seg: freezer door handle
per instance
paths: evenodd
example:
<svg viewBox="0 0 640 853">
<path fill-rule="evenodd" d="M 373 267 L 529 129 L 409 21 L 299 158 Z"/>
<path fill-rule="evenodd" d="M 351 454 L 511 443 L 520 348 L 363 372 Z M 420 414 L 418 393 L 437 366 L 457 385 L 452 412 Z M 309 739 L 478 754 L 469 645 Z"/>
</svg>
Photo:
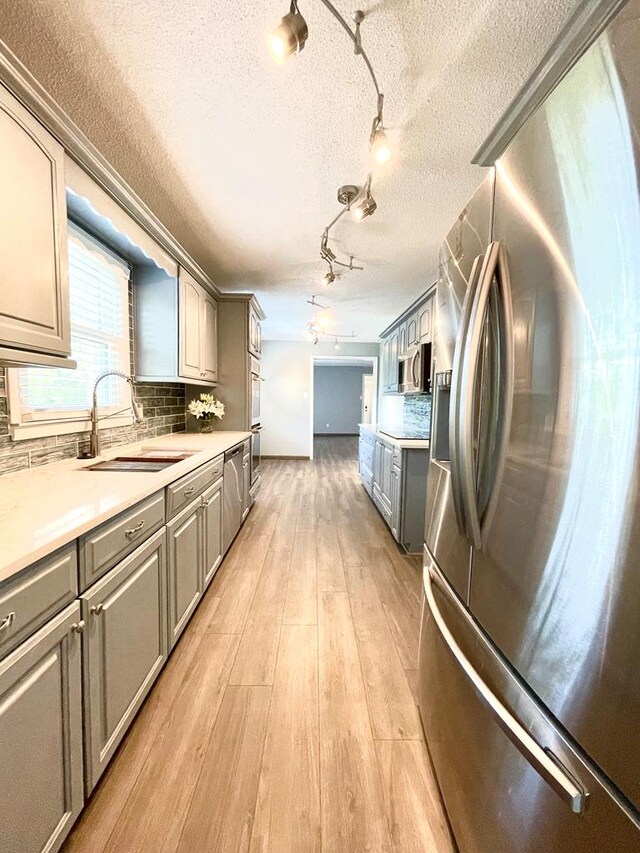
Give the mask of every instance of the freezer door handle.
<svg viewBox="0 0 640 853">
<path fill-rule="evenodd" d="M 458 530 L 463 537 L 469 538 L 468 525 L 463 503 L 462 480 L 462 471 L 460 453 L 460 405 L 462 390 L 461 380 L 467 337 L 476 288 L 479 280 L 483 257 L 482 253 L 476 257 L 473 263 L 465 296 L 462 307 L 459 327 L 455 345 L 450 396 L 449 442 L 450 450 L 451 489 Z"/>
<path fill-rule="evenodd" d="M 425 567 L 424 576 L 424 590 L 430 613 L 445 643 L 502 729 L 526 760 L 550 786 L 569 806 L 574 814 L 581 814 L 584 810 L 587 794 L 574 777 L 564 767 L 553 753 L 539 744 L 508 710 L 482 679 L 458 645 L 447 625 L 437 605 L 433 590 L 433 583 L 438 580 L 432 569 Z"/>
</svg>

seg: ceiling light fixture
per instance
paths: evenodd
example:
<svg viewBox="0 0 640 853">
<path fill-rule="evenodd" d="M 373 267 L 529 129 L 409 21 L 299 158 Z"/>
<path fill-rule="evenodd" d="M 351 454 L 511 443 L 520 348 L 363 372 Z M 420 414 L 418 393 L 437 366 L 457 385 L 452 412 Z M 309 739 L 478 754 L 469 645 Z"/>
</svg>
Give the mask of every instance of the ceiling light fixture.
<svg viewBox="0 0 640 853">
<path fill-rule="evenodd" d="M 373 121 L 370 137 L 370 147 L 375 163 L 380 166 L 384 165 L 391 159 L 392 153 L 383 125 L 383 115 L 382 115 L 384 96 L 381 94 L 378 95 L 378 111 Z"/>
<path fill-rule="evenodd" d="M 371 181 L 372 177 L 370 173 L 365 189 L 365 194 L 351 207 L 353 217 L 357 222 L 369 216 L 373 215 L 377 208 L 377 204 L 371 193 Z"/>
<path fill-rule="evenodd" d="M 308 27 L 305 20 L 298 10 L 297 0 L 292 0 L 289 13 L 282 18 L 280 23 L 269 36 L 268 43 L 271 55 L 278 64 L 282 64 L 289 56 L 300 53 L 304 47 L 308 36 Z"/>
<path fill-rule="evenodd" d="M 336 280 L 336 276 L 334 272 L 331 264 L 329 264 L 329 270 L 325 274 L 322 279 L 322 283 L 324 286 L 328 286 Z"/>
</svg>

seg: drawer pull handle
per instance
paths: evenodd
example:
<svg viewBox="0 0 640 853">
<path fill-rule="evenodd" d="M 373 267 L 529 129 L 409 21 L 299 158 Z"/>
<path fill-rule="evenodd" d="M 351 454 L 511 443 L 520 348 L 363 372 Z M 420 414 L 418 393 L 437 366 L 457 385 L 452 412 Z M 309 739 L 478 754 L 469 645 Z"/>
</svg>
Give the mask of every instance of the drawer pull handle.
<svg viewBox="0 0 640 853">
<path fill-rule="evenodd" d="M 101 614 L 104 606 L 103 603 L 99 603 L 99 604 L 91 606 L 90 609 L 90 613 L 95 616 L 97 616 Z"/>
<path fill-rule="evenodd" d="M 13 624 L 16 615 L 15 612 L 11 612 L 4 617 L 0 623 L 0 633 L 6 630 Z"/>
<path fill-rule="evenodd" d="M 189 497 L 195 490 L 195 486 L 191 486 L 184 490 L 184 495 L 185 497 Z"/>
<path fill-rule="evenodd" d="M 85 627 L 85 623 L 84 620 L 80 620 L 80 621 L 71 625 L 71 630 L 76 633 L 81 634 L 83 633 Z"/>
<path fill-rule="evenodd" d="M 125 534 L 127 537 L 131 537 L 138 533 L 143 528 L 145 524 L 145 520 L 141 520 L 135 527 L 125 530 Z"/>
</svg>

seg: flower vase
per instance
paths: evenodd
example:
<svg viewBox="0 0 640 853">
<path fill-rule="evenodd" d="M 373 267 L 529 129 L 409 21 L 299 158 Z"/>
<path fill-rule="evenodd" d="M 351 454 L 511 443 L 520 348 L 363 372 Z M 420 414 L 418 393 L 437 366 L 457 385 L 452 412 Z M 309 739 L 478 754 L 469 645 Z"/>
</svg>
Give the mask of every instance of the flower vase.
<svg viewBox="0 0 640 853">
<path fill-rule="evenodd" d="M 212 433 L 213 431 L 213 423 L 211 418 L 202 418 L 198 420 L 199 433 L 203 434 Z"/>
</svg>

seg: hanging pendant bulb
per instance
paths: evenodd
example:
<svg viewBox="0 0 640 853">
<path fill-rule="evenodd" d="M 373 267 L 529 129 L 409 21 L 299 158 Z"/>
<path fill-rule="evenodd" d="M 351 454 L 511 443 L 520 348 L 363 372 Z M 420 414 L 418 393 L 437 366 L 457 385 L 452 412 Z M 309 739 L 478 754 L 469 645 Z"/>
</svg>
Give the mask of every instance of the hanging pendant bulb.
<svg viewBox="0 0 640 853">
<path fill-rule="evenodd" d="M 322 283 L 324 286 L 328 286 L 336 280 L 336 276 L 332 268 L 331 265 L 329 269 L 322 278 Z"/>
<path fill-rule="evenodd" d="M 334 346 L 334 350 L 339 351 L 340 349 L 340 344 L 337 338 L 335 340 Z"/>
<path fill-rule="evenodd" d="M 273 30 L 268 39 L 269 50 L 273 59 L 279 64 L 283 64 L 288 57 L 294 54 L 298 54 L 304 48 L 308 35 L 308 25 L 298 9 L 297 2 L 293 0 L 290 7 L 290 12 L 285 15 L 278 26 Z"/>
<path fill-rule="evenodd" d="M 386 164 L 390 160 L 392 155 L 387 136 L 381 126 L 372 134 L 371 145 L 371 152 L 374 160 L 377 165 L 382 166 Z"/>
</svg>

